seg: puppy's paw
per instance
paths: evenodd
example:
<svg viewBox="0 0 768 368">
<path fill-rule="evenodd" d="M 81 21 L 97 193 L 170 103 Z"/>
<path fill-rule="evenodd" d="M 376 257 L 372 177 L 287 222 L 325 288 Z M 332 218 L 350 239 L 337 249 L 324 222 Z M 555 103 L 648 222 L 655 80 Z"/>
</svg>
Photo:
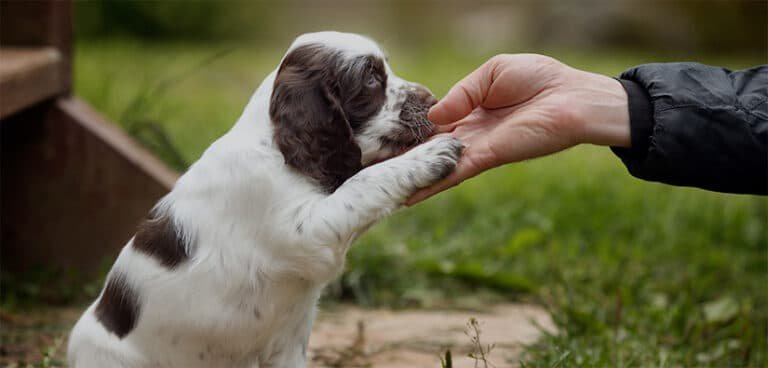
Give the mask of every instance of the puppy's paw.
<svg viewBox="0 0 768 368">
<path fill-rule="evenodd" d="M 464 146 L 458 139 L 446 135 L 437 137 L 423 144 L 409 152 L 414 160 L 418 161 L 417 166 L 421 169 L 419 173 L 414 179 L 412 184 L 417 188 L 423 188 L 431 185 L 446 177 L 454 170 L 463 150 Z"/>
</svg>

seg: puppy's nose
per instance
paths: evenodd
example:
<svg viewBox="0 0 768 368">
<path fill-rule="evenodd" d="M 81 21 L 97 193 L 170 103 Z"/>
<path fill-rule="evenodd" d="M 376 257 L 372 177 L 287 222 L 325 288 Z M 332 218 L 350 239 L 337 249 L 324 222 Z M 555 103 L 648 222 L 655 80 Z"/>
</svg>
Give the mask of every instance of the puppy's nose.
<svg viewBox="0 0 768 368">
<path fill-rule="evenodd" d="M 418 85 L 415 88 L 414 94 L 419 104 L 424 105 L 430 107 L 437 103 L 437 100 L 431 92 L 426 88 L 422 86 Z"/>
</svg>

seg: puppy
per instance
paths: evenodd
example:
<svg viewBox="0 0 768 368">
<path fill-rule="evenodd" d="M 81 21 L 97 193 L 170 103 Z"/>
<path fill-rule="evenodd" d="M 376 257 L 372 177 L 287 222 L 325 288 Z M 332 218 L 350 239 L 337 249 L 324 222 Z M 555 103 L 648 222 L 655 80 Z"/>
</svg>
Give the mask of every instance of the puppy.
<svg viewBox="0 0 768 368">
<path fill-rule="evenodd" d="M 71 332 L 67 354 L 71 368 L 140 367 L 305 367 L 308 340 L 322 287 L 342 272 L 346 253 L 352 241 L 377 221 L 401 206 L 414 191 L 433 184 L 453 171 L 462 149 L 461 142 L 443 135 L 418 145 L 434 132 L 425 115 L 435 99 L 425 87 L 402 80 L 391 71 L 380 48 L 370 39 L 354 34 L 323 32 L 302 35 L 296 39 L 275 71 L 269 74 L 254 94 L 234 127 L 209 147 L 155 207 L 119 255 L 97 300 L 86 310 Z"/>
</svg>

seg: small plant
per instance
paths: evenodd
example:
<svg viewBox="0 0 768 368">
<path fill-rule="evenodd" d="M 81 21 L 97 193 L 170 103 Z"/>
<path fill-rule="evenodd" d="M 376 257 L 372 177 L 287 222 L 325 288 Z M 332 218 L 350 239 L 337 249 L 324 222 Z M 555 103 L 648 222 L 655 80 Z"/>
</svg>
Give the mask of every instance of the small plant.
<svg viewBox="0 0 768 368">
<path fill-rule="evenodd" d="M 446 349 L 444 357 L 440 357 L 441 361 L 441 368 L 452 368 L 452 358 L 450 349 Z"/>
<path fill-rule="evenodd" d="M 483 368 L 494 367 L 496 366 L 490 362 L 488 357 L 493 349 L 495 348 L 495 344 L 483 345 L 480 338 L 481 334 L 481 329 L 479 321 L 475 317 L 471 317 L 468 322 L 464 333 L 469 337 L 472 344 L 472 351 L 467 355 L 474 360 L 474 367 L 477 368 L 481 367 L 481 363 Z"/>
<path fill-rule="evenodd" d="M 184 171 L 189 167 L 189 163 L 174 142 L 163 124 L 149 117 L 164 95 L 172 87 L 182 82 L 200 70 L 232 52 L 235 48 L 226 48 L 214 53 L 198 62 L 187 70 L 167 77 L 158 81 L 135 96 L 124 110 L 119 119 L 124 125 L 128 133 L 156 154 L 165 162 L 176 170 Z"/>
<path fill-rule="evenodd" d="M 366 336 L 366 326 L 364 320 L 358 320 L 357 325 L 357 329 L 355 337 L 351 345 L 340 349 L 334 348 L 328 348 L 321 350 L 314 350 L 312 356 L 312 360 L 320 366 L 334 368 L 359 367 L 371 367 L 369 357 L 376 352 L 369 351 Z"/>
<path fill-rule="evenodd" d="M 53 342 L 44 352 L 43 361 L 40 363 L 42 368 L 51 368 L 60 366 L 61 362 L 56 358 L 62 355 L 61 349 L 64 341 L 64 336 L 58 336 Z"/>
</svg>

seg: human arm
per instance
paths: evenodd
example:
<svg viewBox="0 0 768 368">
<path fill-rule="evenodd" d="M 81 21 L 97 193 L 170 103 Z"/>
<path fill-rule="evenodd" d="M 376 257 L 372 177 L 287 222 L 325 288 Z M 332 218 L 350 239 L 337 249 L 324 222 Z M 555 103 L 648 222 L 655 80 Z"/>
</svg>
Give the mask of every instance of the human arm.
<svg viewBox="0 0 768 368">
<path fill-rule="evenodd" d="M 531 54 L 496 55 L 454 86 L 441 101 L 430 110 L 429 119 L 438 125 L 438 132 L 448 132 L 462 140 L 466 147 L 455 171 L 444 180 L 415 194 L 408 203 L 413 204 L 489 169 L 500 165 L 555 153 L 580 143 L 631 147 L 627 95 L 619 82 L 612 78 L 575 69 L 549 57 Z"/>
<path fill-rule="evenodd" d="M 620 78 L 629 95 L 632 137 L 632 147 L 628 149 L 613 147 L 613 151 L 620 157 L 631 174 L 641 179 L 677 185 L 697 187 L 715 191 L 735 193 L 768 194 L 768 65 L 737 71 L 694 63 L 643 64 L 624 72 Z"/>
<path fill-rule="evenodd" d="M 448 132 L 463 140 L 467 148 L 455 172 L 443 181 L 414 195 L 408 202 L 413 204 L 495 166 L 550 154 L 583 143 L 611 146 L 633 175 L 642 179 L 728 192 L 765 194 L 767 190 L 768 158 L 766 151 L 766 66 L 738 72 L 691 63 L 643 65 L 624 73 L 620 80 L 575 69 L 544 55 L 497 55 L 454 86 L 430 112 L 430 119 L 440 125 L 440 132 Z"/>
</svg>

